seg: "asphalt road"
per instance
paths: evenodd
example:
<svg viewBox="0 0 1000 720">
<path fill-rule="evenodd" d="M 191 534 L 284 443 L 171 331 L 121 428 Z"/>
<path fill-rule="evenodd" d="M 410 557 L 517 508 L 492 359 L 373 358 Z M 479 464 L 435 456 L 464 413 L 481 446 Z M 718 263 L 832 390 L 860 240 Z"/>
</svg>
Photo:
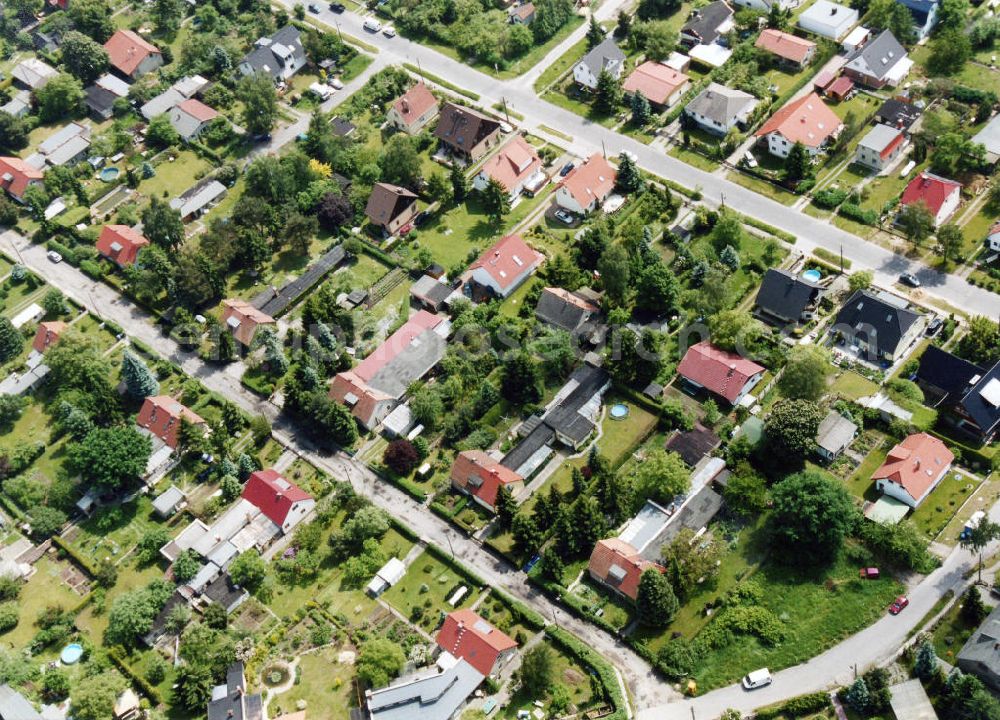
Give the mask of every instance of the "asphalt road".
<svg viewBox="0 0 1000 720">
<path fill-rule="evenodd" d="M 904 272 L 914 273 L 921 281 L 925 296 L 934 296 L 967 313 L 995 316 L 1000 307 L 1000 298 L 954 275 L 941 273 L 842 230 L 831 224 L 776 202 L 732 182 L 686 164 L 634 139 L 619 134 L 543 100 L 535 95 L 532 84 L 541 72 L 542 63 L 515 79 L 503 80 L 483 73 L 438 52 L 402 37 L 389 38 L 363 30 L 363 16 L 348 12 L 338 15 L 325 8 L 315 18 L 378 47 L 380 61 L 389 64 L 411 63 L 458 86 L 479 94 L 479 104 L 487 108 L 505 99 L 509 108 L 523 116 L 520 126 L 584 156 L 603 150 L 615 155 L 626 149 L 637 157 L 639 165 L 650 172 L 690 188 L 698 187 L 711 205 L 723 204 L 796 236 L 798 250 L 809 252 L 818 247 L 850 259 L 853 270 L 871 269 L 878 284 L 891 285 Z M 597 13 L 599 18 L 612 16 L 625 1 L 617 1 Z M 543 124 L 572 138 L 571 142 L 545 132 Z M 581 36 L 586 31 L 578 29 L 573 37 Z M 293 0 L 282 0 L 290 8 Z M 551 52 L 546 60 L 554 59 Z"/>
</svg>

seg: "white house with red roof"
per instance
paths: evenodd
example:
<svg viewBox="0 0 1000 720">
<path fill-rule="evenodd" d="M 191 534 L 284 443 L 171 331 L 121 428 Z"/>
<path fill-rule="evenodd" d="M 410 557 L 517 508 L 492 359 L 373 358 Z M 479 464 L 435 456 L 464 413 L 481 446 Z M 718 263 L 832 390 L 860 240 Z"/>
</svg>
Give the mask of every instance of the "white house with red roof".
<svg viewBox="0 0 1000 720">
<path fill-rule="evenodd" d="M 425 84 L 421 80 L 395 100 L 387 113 L 386 118 L 390 125 L 402 131 L 412 135 L 418 134 L 438 116 L 440 108 L 437 100 Z"/>
<path fill-rule="evenodd" d="M 511 638 L 470 609 L 459 609 L 447 615 L 435 640 L 440 648 L 454 657 L 465 661 L 485 677 L 491 676 L 513 657 L 517 650 L 517 643 Z"/>
<path fill-rule="evenodd" d="M 175 105 L 170 111 L 169 116 L 170 124 L 178 133 L 184 141 L 189 142 L 197 139 L 204 130 L 219 115 L 217 111 L 194 98 L 189 98 Z"/>
<path fill-rule="evenodd" d="M 923 203 L 934 218 L 935 226 L 939 226 L 947 221 L 959 207 L 962 185 L 958 182 L 923 171 L 910 182 L 905 189 L 900 200 L 901 207 L 919 203 Z"/>
<path fill-rule="evenodd" d="M 760 381 L 766 371 L 764 367 L 735 353 L 715 347 L 708 341 L 701 341 L 688 349 L 677 369 L 678 374 L 689 384 L 699 389 L 704 389 L 725 400 L 731 405 L 737 406 Z"/>
<path fill-rule="evenodd" d="M 548 179 L 541 170 L 542 163 L 534 147 L 520 135 L 516 135 L 496 153 L 487 159 L 473 181 L 473 187 L 480 191 L 485 190 L 491 180 L 496 180 L 506 189 L 512 201 L 526 189 L 530 192 L 536 192 Z"/>
<path fill-rule="evenodd" d="M 29 164 L 20 158 L 14 157 L 0 157 L 0 187 L 11 197 L 17 201 L 23 203 L 25 190 L 32 185 L 43 185 L 43 171 Z"/>
<path fill-rule="evenodd" d="M 420 310 L 364 360 L 352 369 L 336 374 L 330 389 L 330 397 L 350 408 L 353 415 L 369 431 L 379 425 L 405 394 L 410 385 L 428 373 L 444 356 L 451 325 L 447 318 Z"/>
<path fill-rule="evenodd" d="M 601 153 L 595 153 L 582 164 L 573 169 L 562 181 L 556 195 L 556 202 L 561 208 L 577 214 L 586 214 L 598 209 L 614 191 L 616 176 L 616 170 Z"/>
<path fill-rule="evenodd" d="M 180 431 L 183 423 L 201 427 L 207 431 L 206 421 L 179 401 L 167 395 L 146 397 L 137 417 L 136 423 L 166 445 L 176 450 L 180 443 Z"/>
<path fill-rule="evenodd" d="M 96 248 L 101 255 L 121 267 L 130 266 L 136 262 L 137 256 L 141 249 L 148 246 L 151 242 L 142 234 L 128 225 L 105 225 L 96 243 Z"/>
<path fill-rule="evenodd" d="M 233 299 L 227 299 L 222 302 L 223 308 L 222 322 L 226 329 L 232 333 L 233 337 L 243 345 L 249 347 L 252 343 L 257 329 L 262 326 L 275 326 L 275 320 L 269 315 L 260 310 L 250 303 L 238 298 Z"/>
<path fill-rule="evenodd" d="M 43 353 L 52 346 L 57 343 L 59 339 L 68 327 L 67 323 L 60 321 L 44 321 L 39 323 L 32 344 L 33 350 L 39 353 Z"/>
<path fill-rule="evenodd" d="M 950 468 L 955 456 L 941 440 L 927 433 L 918 433 L 909 436 L 890 450 L 884 462 L 872 476 L 877 490 L 913 508 L 917 507 L 933 490 L 941 481 Z"/>
<path fill-rule="evenodd" d="M 287 534 L 306 517 L 316 504 L 314 498 L 296 485 L 285 478 L 273 468 L 257 471 L 251 474 L 242 493 L 242 498 L 250 502 L 281 529 L 282 533 Z"/>
<path fill-rule="evenodd" d="M 757 138 L 766 138 L 767 146 L 770 153 L 778 157 L 785 158 L 796 143 L 801 143 L 813 157 L 823 151 L 826 145 L 837 137 L 844 127 L 839 117 L 813 92 L 798 99 L 790 101 L 767 120 L 756 133 Z"/>
<path fill-rule="evenodd" d="M 496 511 L 496 500 L 502 488 L 506 488 L 515 496 L 524 486 L 523 478 L 516 472 L 507 468 L 481 450 L 467 450 L 459 453 L 453 465 L 450 478 L 454 488 L 469 495 L 479 504 L 491 511 Z"/>
<path fill-rule="evenodd" d="M 120 29 L 104 44 L 112 67 L 123 76 L 133 81 L 163 65 L 163 57 L 161 51 L 132 30 Z"/>
<path fill-rule="evenodd" d="M 527 245 L 519 235 L 509 235 L 504 237 L 481 255 L 477 261 L 472 264 L 463 276 L 466 293 L 477 300 L 490 296 L 505 298 L 515 291 L 539 266 L 544 260 L 544 256 Z"/>
</svg>

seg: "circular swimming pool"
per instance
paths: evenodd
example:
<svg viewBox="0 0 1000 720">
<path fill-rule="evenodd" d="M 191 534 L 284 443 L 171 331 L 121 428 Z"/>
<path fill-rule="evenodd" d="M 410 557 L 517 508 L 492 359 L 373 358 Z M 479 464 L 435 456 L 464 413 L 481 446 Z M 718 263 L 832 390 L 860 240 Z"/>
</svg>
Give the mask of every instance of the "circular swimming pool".
<svg viewBox="0 0 1000 720">
<path fill-rule="evenodd" d="M 79 661 L 82 656 L 84 651 L 82 646 L 78 643 L 71 643 L 63 649 L 60 655 L 61 662 L 65 665 L 72 665 Z"/>
<path fill-rule="evenodd" d="M 810 282 L 818 282 L 821 280 L 822 276 L 819 270 L 813 269 L 808 269 L 802 273 L 802 277 L 806 280 Z"/>
<path fill-rule="evenodd" d="M 626 405 L 619 403 L 612 406 L 610 410 L 610 414 L 613 419 L 623 419 L 629 415 L 629 409 Z"/>
<path fill-rule="evenodd" d="M 120 173 L 119 168 L 113 166 L 107 167 L 101 170 L 99 174 L 100 179 L 104 182 L 112 182 L 117 178 Z"/>
</svg>

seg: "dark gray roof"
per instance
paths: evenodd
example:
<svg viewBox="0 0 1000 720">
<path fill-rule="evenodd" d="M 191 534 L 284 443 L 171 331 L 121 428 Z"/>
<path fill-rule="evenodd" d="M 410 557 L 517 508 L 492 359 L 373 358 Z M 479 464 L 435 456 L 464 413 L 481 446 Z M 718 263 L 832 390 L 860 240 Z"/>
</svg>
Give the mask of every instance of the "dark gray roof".
<svg viewBox="0 0 1000 720">
<path fill-rule="evenodd" d="M 593 312 L 562 296 L 558 289 L 545 288 L 540 295 L 536 307 L 535 314 L 541 321 L 572 333 L 591 317 Z"/>
<path fill-rule="evenodd" d="M 723 502 L 722 496 L 706 485 L 693 496 L 681 508 L 670 520 L 664 529 L 653 541 L 648 544 L 641 554 L 644 559 L 658 562 L 662 561 L 661 552 L 662 548 L 677 536 L 683 528 L 687 528 L 696 532 L 707 525 L 721 509 Z"/>
<path fill-rule="evenodd" d="M 957 658 L 959 667 L 966 668 L 968 663 L 974 665 L 977 670 L 988 670 L 996 676 L 1000 676 L 1000 607 L 993 610 L 969 639 L 958 654 Z"/>
<path fill-rule="evenodd" d="M 464 660 L 459 660 L 443 671 L 436 669 L 402 678 L 398 683 L 368 693 L 367 704 L 372 720 L 449 720 L 485 678 L 473 666 Z"/>
<path fill-rule="evenodd" d="M 693 16 L 683 27 L 681 33 L 698 39 L 703 44 L 713 43 L 719 36 L 718 28 L 730 17 L 734 14 L 733 9 L 723 0 L 716 0 L 708 5 L 698 10 L 693 11 Z"/>
<path fill-rule="evenodd" d="M 106 89 L 95 84 L 86 88 L 85 103 L 89 109 L 98 114 L 104 114 L 111 111 L 115 102 L 119 98 L 116 94 Z"/>
<path fill-rule="evenodd" d="M 971 388 L 962 401 L 962 405 L 965 411 L 976 423 L 982 431 L 982 435 L 990 435 L 1000 429 L 1000 361 Z"/>
<path fill-rule="evenodd" d="M 976 376 L 981 376 L 984 372 L 983 368 L 930 344 L 921 357 L 916 379 L 919 384 L 934 393 L 938 402 L 956 402 L 969 390 L 971 380 Z"/>
<path fill-rule="evenodd" d="M 908 130 L 913 123 L 920 117 L 921 111 L 916 105 L 894 98 L 890 98 L 884 102 L 875 115 L 876 121 L 896 127 L 903 130 Z"/>
<path fill-rule="evenodd" d="M 348 136 L 356 130 L 356 126 L 346 119 L 339 116 L 332 118 L 331 125 L 336 135 L 341 136 Z"/>
<path fill-rule="evenodd" d="M 613 75 L 617 75 L 626 58 L 625 54 L 609 35 L 583 57 L 581 62 L 585 64 L 596 78 L 602 71 L 606 70 Z"/>
<path fill-rule="evenodd" d="M 183 605 L 187 605 L 187 600 L 177 589 L 168 599 L 164 606 L 154 619 L 153 623 L 148 633 L 143 637 L 143 641 L 150 646 L 154 645 L 158 639 L 164 635 L 167 621 L 173 609 L 178 606 Z"/>
<path fill-rule="evenodd" d="M 727 124 L 744 112 L 748 105 L 756 104 L 756 98 L 751 94 L 713 82 L 688 104 L 685 109 L 688 113 L 697 114 L 721 124 Z"/>
<path fill-rule="evenodd" d="M 846 447 L 854 437 L 858 429 L 857 425 L 835 411 L 830 410 L 821 423 L 818 429 L 816 439 L 817 445 L 828 452 L 835 453 Z"/>
<path fill-rule="evenodd" d="M 881 34 L 849 55 L 845 68 L 882 80 L 898 62 L 907 57 L 907 52 L 889 30 L 884 30 Z"/>
<path fill-rule="evenodd" d="M 327 252 L 318 260 L 307 268 L 303 274 L 286 284 L 279 291 L 271 288 L 257 295 L 251 302 L 253 306 L 272 317 L 277 317 L 306 292 L 314 286 L 347 256 L 342 244 L 338 244 Z"/>
<path fill-rule="evenodd" d="M 213 688 L 211 699 L 208 704 L 207 711 L 208 720 L 263 720 L 263 706 L 261 694 L 250 694 L 246 692 L 246 683 L 243 663 L 238 661 L 229 666 L 226 677 L 226 684 Z"/>
<path fill-rule="evenodd" d="M 838 313 L 836 322 L 847 335 L 849 328 L 854 334 L 866 336 L 869 345 L 875 345 L 880 353 L 891 354 L 895 353 L 901 340 L 914 323 L 918 321 L 919 315 L 911 310 L 897 307 L 883 300 L 866 290 L 858 290 L 851 296 Z"/>
<path fill-rule="evenodd" d="M 666 443 L 667 450 L 677 453 L 687 465 L 693 468 L 706 456 L 710 454 L 720 443 L 720 438 L 710 430 L 700 425 L 687 432 L 679 432 Z"/>
<path fill-rule="evenodd" d="M 428 275 L 423 275 L 410 287 L 410 294 L 420 300 L 425 301 L 437 307 L 444 303 L 453 292 L 452 288 Z"/>
<path fill-rule="evenodd" d="M 755 303 L 758 308 L 775 317 L 789 321 L 797 321 L 808 306 L 815 303 L 822 291 L 822 286 L 805 280 L 796 274 L 783 269 L 769 269 L 764 276 Z"/>
<path fill-rule="evenodd" d="M 554 430 L 539 419 L 537 425 L 510 451 L 505 455 L 500 464 L 507 468 L 518 472 L 538 451 L 547 446 L 556 439 Z"/>
<path fill-rule="evenodd" d="M 577 442 L 584 440 L 595 428 L 595 424 L 581 413 L 588 402 L 610 381 L 610 377 L 606 371 L 585 363 L 573 373 L 567 383 L 576 383 L 574 389 L 560 402 L 550 409 L 543 419 L 545 423 L 559 433 Z"/>
<path fill-rule="evenodd" d="M 203 595 L 224 608 L 228 614 L 233 611 L 249 597 L 247 591 L 234 584 L 227 573 L 222 573 L 204 588 Z"/>
<path fill-rule="evenodd" d="M 269 38 L 258 40 L 253 49 L 243 58 L 242 63 L 246 63 L 254 72 L 266 72 L 276 79 L 279 78 L 287 60 L 280 53 L 275 52 L 276 46 L 290 49 L 293 58 L 302 59 L 305 54 L 301 41 L 301 32 L 293 26 L 286 25 Z"/>
</svg>

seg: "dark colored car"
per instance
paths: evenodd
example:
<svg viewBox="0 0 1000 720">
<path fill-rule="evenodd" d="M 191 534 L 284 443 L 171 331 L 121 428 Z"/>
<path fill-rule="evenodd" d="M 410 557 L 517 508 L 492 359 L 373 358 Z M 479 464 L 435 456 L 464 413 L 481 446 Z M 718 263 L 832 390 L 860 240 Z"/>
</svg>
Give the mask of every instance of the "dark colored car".
<svg viewBox="0 0 1000 720">
<path fill-rule="evenodd" d="M 575 165 L 573 162 L 567 162 L 561 169 L 559 173 L 560 177 L 564 177 L 567 175 L 574 169 Z"/>
<path fill-rule="evenodd" d="M 336 2 L 330 4 L 330 10 L 335 13 L 339 14 L 344 12 L 346 10 L 346 6 L 342 3 Z"/>
<path fill-rule="evenodd" d="M 908 598 L 904 596 L 900 596 L 889 606 L 888 612 L 893 615 L 897 615 L 908 606 L 909 602 Z"/>
<path fill-rule="evenodd" d="M 916 276 L 911 273 L 905 273 L 900 276 L 899 281 L 903 284 L 913 288 L 919 288 L 921 284 L 920 280 Z"/>
<path fill-rule="evenodd" d="M 943 320 L 940 316 L 936 316 L 929 322 L 924 334 L 929 337 L 937 334 L 943 325 Z"/>
</svg>

